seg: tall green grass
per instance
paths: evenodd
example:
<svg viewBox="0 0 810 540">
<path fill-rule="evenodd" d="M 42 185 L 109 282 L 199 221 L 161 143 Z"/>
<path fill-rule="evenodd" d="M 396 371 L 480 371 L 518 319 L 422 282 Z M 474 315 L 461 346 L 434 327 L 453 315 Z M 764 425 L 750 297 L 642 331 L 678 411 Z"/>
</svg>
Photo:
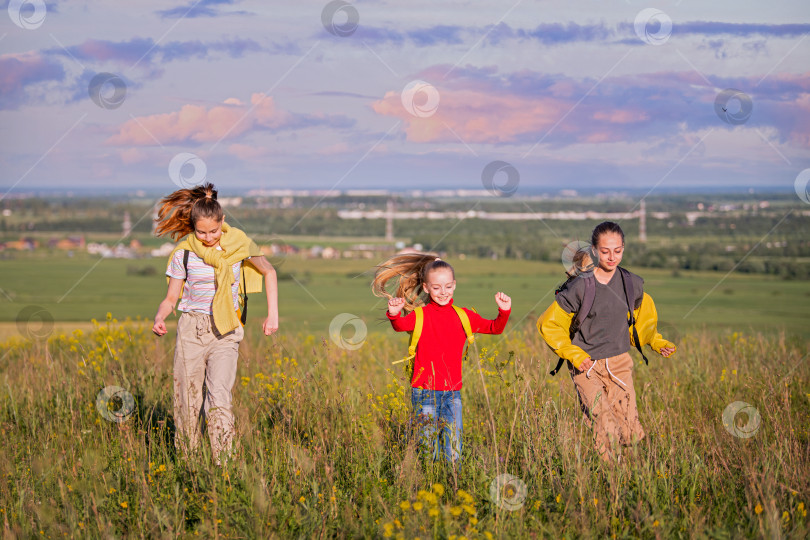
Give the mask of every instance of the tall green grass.
<svg viewBox="0 0 810 540">
<path fill-rule="evenodd" d="M 810 501 L 810 366 L 806 345 L 780 336 L 727 334 L 694 330 L 681 336 L 677 355 L 636 367 L 635 379 L 640 417 L 648 436 L 637 447 L 625 449 L 619 463 L 603 463 L 594 451 L 568 375 L 547 376 L 555 360 L 529 324 L 502 336 L 481 336 L 464 365 L 464 456 L 457 469 L 420 458 L 408 428 L 409 389 L 400 367 L 390 363 L 404 355 L 405 337 L 372 332 L 358 350 L 340 349 L 325 335 L 281 335 L 270 339 L 249 332 L 240 350 L 239 379 L 234 391 L 239 447 L 224 468 L 213 466 L 206 442 L 201 455 L 187 458 L 174 453 L 171 397 L 173 336 L 154 338 L 147 322 L 106 320 L 87 333 L 59 334 L 38 343 L 15 338 L 0 345 L 0 520 L 6 537 L 167 537 L 171 536 L 484 538 L 541 537 L 808 537 L 806 504 Z M 135 410 L 121 423 L 106 420 L 95 402 L 100 389 L 113 385 L 127 389 L 134 396 Z M 749 420 L 744 413 L 724 427 L 722 412 L 736 400 L 754 405 L 762 421 L 749 439 L 729 433 Z M 517 477 L 493 499 L 490 486 L 503 473 Z M 121 407 L 114 399 L 107 412 Z"/>
</svg>

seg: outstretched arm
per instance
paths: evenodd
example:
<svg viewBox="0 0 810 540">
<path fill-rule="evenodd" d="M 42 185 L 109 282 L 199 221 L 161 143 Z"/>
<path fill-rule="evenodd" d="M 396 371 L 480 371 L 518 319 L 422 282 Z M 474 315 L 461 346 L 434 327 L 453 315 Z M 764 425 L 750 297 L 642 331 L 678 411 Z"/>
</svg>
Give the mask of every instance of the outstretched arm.
<svg viewBox="0 0 810 540">
<path fill-rule="evenodd" d="M 677 346 L 673 343 L 665 339 L 657 330 L 658 317 L 655 305 L 650 295 L 644 292 L 641 304 L 634 312 L 637 330 L 642 347 L 647 344 L 654 350 L 665 357 L 669 357 L 677 351 Z M 635 345 L 631 328 L 630 331 L 630 339 L 632 344 Z"/>
<path fill-rule="evenodd" d="M 507 324 L 511 311 L 511 298 L 503 292 L 498 292 L 495 296 L 495 300 L 498 307 L 498 314 L 496 318 L 491 320 L 482 317 L 472 310 L 464 308 L 470 320 L 471 328 L 474 333 L 491 334 L 501 334 Z"/>
<path fill-rule="evenodd" d="M 163 336 L 168 332 L 165 324 L 165 318 L 173 311 L 182 292 L 184 280 L 176 278 L 169 278 L 168 288 L 166 297 L 160 304 L 155 317 L 152 331 L 158 336 Z"/>
<path fill-rule="evenodd" d="M 263 255 L 250 257 L 249 263 L 257 269 L 264 277 L 265 283 L 264 282 L 267 297 L 268 315 L 262 325 L 264 334 L 269 336 L 278 330 L 279 325 L 278 308 L 278 296 L 277 275 L 275 269 Z"/>
</svg>

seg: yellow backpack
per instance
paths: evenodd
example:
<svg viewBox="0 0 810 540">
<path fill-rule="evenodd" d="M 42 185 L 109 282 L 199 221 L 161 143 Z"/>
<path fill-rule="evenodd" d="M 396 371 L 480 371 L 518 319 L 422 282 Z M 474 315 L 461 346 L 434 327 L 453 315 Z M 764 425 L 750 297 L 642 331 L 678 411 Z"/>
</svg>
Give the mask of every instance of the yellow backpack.
<svg viewBox="0 0 810 540">
<path fill-rule="evenodd" d="M 408 334 L 411 336 L 408 351 L 408 356 L 392 363 L 395 364 L 405 362 L 405 372 L 412 378 L 415 357 L 417 345 L 421 335 L 424 323 L 424 313 L 422 307 L 417 307 L 414 311 L 416 320 L 414 330 Z M 474 343 L 474 334 L 471 329 L 471 325 L 468 314 L 460 307 L 454 305 L 452 306 L 458 315 L 461 322 L 467 338 L 468 345 Z M 465 349 L 465 358 L 467 353 Z"/>
</svg>

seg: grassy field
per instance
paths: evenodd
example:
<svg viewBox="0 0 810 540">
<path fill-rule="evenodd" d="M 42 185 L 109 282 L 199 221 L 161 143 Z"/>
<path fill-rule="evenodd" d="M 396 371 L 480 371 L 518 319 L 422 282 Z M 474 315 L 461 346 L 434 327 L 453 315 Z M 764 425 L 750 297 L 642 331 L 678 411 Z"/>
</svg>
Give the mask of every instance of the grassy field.
<svg viewBox="0 0 810 540">
<path fill-rule="evenodd" d="M 650 366 L 639 366 L 635 376 L 640 417 L 648 436 L 636 447 L 625 449 L 620 463 L 604 464 L 595 454 L 568 374 L 547 375 L 556 360 L 532 327 L 561 280 L 561 266 L 520 261 L 454 260 L 458 281 L 457 302 L 494 316 L 493 294 L 500 289 L 514 297 L 513 314 L 504 336 L 480 336 L 464 365 L 464 458 L 457 469 L 419 459 L 409 428 L 409 384 L 395 360 L 405 355 L 406 339 L 382 323 L 383 303 L 369 294 L 371 262 L 290 259 L 280 264 L 281 332 L 271 339 L 258 335 L 265 307 L 262 295 L 254 295 L 234 395 L 239 451 L 226 468 L 213 467 L 205 444 L 203 456 L 188 459 L 175 453 L 171 397 L 173 334 L 157 339 L 148 327 L 164 291 L 163 262 L 79 259 L 5 260 L 2 266 L 3 335 L 0 339 L 0 514 L 5 537 L 300 537 L 499 538 L 532 537 L 599 538 L 808 537 L 806 504 L 810 504 L 810 387 L 808 283 L 736 275 L 638 270 L 658 305 L 662 331 L 680 347 L 670 361 L 653 355 Z M 330 338 L 329 325 L 341 312 L 358 316 L 369 330 L 364 340 L 349 327 L 341 334 L 345 340 L 359 339 L 356 350 Z M 37 315 L 15 322 L 38 305 L 56 322 L 42 326 Z M 122 387 L 125 399 L 98 399 L 103 388 Z M 734 403 L 751 405 L 737 414 Z"/>
<path fill-rule="evenodd" d="M 165 294 L 164 259 L 125 260 L 78 257 L 72 258 L 21 258 L 5 260 L 0 268 L 2 291 L 0 295 L 0 338 L 18 334 L 16 322 L 22 310 L 31 305 L 41 306 L 61 331 L 86 326 L 91 319 L 102 320 L 109 311 L 115 316 L 152 319 L 159 303 Z M 810 282 L 786 281 L 766 276 L 679 271 L 676 278 L 671 271 L 629 268 L 645 277 L 645 289 L 656 301 L 661 321 L 676 333 L 705 327 L 730 333 L 743 331 L 786 332 L 789 337 L 810 340 Z M 279 264 L 281 331 L 326 333 L 331 320 L 340 313 L 349 312 L 363 319 L 370 330 L 391 332 L 383 318 L 384 303 L 370 294 L 369 285 L 375 261 L 341 260 L 332 261 L 291 258 Z M 562 281 L 562 265 L 512 260 L 506 261 L 468 259 L 451 261 L 457 269 L 457 304 L 474 307 L 484 314 L 495 315 L 494 292 L 501 290 L 512 296 L 514 302 L 512 323 L 535 320 L 552 300 L 554 288 Z M 249 314 L 255 327 L 266 313 L 266 301 L 262 295 L 251 295 Z"/>
<path fill-rule="evenodd" d="M 403 356 L 404 340 L 372 332 L 357 350 L 342 349 L 321 333 L 286 332 L 273 339 L 260 338 L 252 328 L 240 350 L 239 378 L 234 393 L 240 451 L 224 469 L 213 466 L 209 455 L 188 459 L 174 453 L 171 407 L 171 340 L 155 338 L 144 324 L 103 320 L 87 332 L 55 333 L 45 342 L 11 338 L 0 346 L 0 430 L 0 516 L 6 537 L 351 537 L 446 538 L 583 537 L 703 538 L 770 537 L 807 538 L 807 505 L 810 501 L 810 432 L 810 370 L 807 347 L 774 335 L 728 334 L 692 329 L 681 335 L 677 356 L 637 368 L 638 405 L 647 436 L 637 447 L 625 449 L 620 463 L 605 464 L 595 455 L 567 373 L 551 378 L 546 372 L 554 360 L 530 326 L 514 330 L 503 339 L 483 336 L 464 365 L 464 457 L 457 469 L 420 460 L 410 433 L 408 385 L 400 369 L 391 369 L 390 360 Z M 131 408 L 126 397 L 98 401 L 101 389 L 118 385 L 132 396 Z M 742 401 L 755 408 L 736 414 L 727 407 Z"/>
</svg>

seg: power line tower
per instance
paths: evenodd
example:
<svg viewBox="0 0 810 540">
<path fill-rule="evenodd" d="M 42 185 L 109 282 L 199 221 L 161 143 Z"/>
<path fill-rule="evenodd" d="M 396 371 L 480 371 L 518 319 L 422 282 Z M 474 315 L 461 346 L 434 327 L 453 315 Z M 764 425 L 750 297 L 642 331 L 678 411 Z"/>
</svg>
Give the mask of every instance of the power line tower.
<svg viewBox="0 0 810 540">
<path fill-rule="evenodd" d="M 128 211 L 125 211 L 123 219 L 122 227 L 123 237 L 125 238 L 131 235 L 132 229 L 132 224 L 130 215 Z"/>
<path fill-rule="evenodd" d="M 640 242 L 645 243 L 647 239 L 646 228 L 646 202 L 643 198 L 640 203 L 639 216 L 639 238 Z"/>
</svg>

